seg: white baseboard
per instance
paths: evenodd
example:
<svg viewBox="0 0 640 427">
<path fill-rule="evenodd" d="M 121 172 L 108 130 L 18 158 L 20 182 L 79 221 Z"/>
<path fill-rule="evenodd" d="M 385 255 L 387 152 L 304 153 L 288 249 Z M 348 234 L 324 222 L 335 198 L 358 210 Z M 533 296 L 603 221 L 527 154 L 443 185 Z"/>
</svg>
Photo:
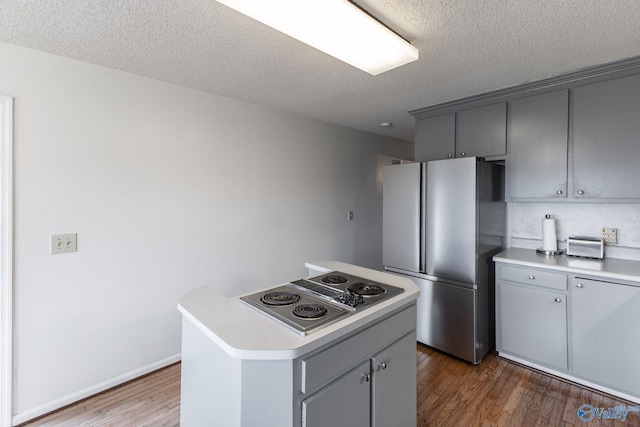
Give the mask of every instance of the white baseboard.
<svg viewBox="0 0 640 427">
<path fill-rule="evenodd" d="M 73 403 L 104 391 L 154 371 L 170 365 L 181 360 L 181 354 L 179 353 L 166 358 L 140 368 L 110 379 L 46 403 L 30 410 L 14 415 L 12 419 L 12 425 L 18 425 L 56 410 Z"/>
<path fill-rule="evenodd" d="M 597 390 L 616 397 L 638 404 L 640 404 L 640 397 L 631 395 L 576 377 L 570 374 L 555 370 L 535 363 L 507 353 L 502 352 L 498 352 L 498 355 L 503 358 L 513 361 L 519 364 L 527 366 L 536 370 L 541 371 L 560 378 L 592 389 Z M 581 402 L 585 404 L 590 402 Z"/>
</svg>

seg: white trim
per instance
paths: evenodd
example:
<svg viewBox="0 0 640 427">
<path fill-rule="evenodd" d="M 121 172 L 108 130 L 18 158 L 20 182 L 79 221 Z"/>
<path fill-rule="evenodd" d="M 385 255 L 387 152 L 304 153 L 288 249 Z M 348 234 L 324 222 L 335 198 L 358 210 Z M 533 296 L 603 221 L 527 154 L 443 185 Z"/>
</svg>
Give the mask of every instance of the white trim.
<svg viewBox="0 0 640 427">
<path fill-rule="evenodd" d="M 13 98 L 0 95 L 0 198 L 0 336 L 0 427 L 10 427 L 12 410 L 12 342 L 13 314 L 12 310 L 13 294 L 13 155 Z"/>
<path fill-rule="evenodd" d="M 179 353 L 169 357 L 110 379 L 46 403 L 37 407 L 16 415 L 13 418 L 13 424 L 18 425 L 74 403 L 78 401 L 97 394 L 149 373 L 168 366 L 181 360 L 181 354 Z"/>
</svg>

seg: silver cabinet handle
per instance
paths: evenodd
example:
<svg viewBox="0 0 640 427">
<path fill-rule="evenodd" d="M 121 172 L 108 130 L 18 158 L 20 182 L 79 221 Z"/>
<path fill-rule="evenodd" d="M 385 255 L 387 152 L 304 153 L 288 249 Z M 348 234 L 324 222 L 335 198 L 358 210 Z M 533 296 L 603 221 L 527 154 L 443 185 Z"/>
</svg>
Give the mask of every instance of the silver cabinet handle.
<svg viewBox="0 0 640 427">
<path fill-rule="evenodd" d="M 563 301 L 559 298 L 555 298 L 554 301 L 557 303 L 559 303 Z"/>
<path fill-rule="evenodd" d="M 465 152 L 461 152 L 460 154 L 461 156 L 465 156 L 467 154 Z"/>
<path fill-rule="evenodd" d="M 584 191 L 583 190 L 579 190 L 578 193 L 580 195 L 584 195 Z"/>
<path fill-rule="evenodd" d="M 453 155 L 452 154 L 448 154 L 448 158 L 453 158 Z"/>
<path fill-rule="evenodd" d="M 563 194 L 563 190 L 557 190 L 556 194 L 561 195 Z"/>
<path fill-rule="evenodd" d="M 582 288 L 585 286 L 581 283 L 579 283 L 575 286 L 578 288 Z"/>
<path fill-rule="evenodd" d="M 535 279 L 535 276 L 534 275 L 530 275 L 529 274 L 528 279 L 533 280 Z"/>
<path fill-rule="evenodd" d="M 371 376 L 368 372 L 367 374 L 363 374 L 363 376 L 365 380 L 365 382 L 370 382 L 371 378 Z"/>
<path fill-rule="evenodd" d="M 383 370 L 387 368 L 387 363 L 385 362 L 380 363 L 379 365 Z"/>
</svg>

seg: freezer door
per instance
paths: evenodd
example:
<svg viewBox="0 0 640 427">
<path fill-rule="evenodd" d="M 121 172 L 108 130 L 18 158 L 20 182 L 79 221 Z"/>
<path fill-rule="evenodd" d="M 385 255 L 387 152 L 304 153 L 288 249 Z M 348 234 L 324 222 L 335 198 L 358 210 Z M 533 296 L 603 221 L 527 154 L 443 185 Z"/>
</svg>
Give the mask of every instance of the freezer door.
<svg viewBox="0 0 640 427">
<path fill-rule="evenodd" d="M 383 266 L 414 272 L 418 272 L 424 264 L 423 251 L 421 247 L 421 231 L 422 233 L 421 207 L 424 202 L 424 198 L 422 189 L 424 178 L 423 163 L 410 163 L 406 164 L 387 165 L 383 169 Z"/>
<path fill-rule="evenodd" d="M 428 237 L 426 245 L 426 274 L 472 284 L 476 282 L 476 260 L 477 224 L 476 158 L 461 158 L 451 160 L 431 161 L 427 163 L 426 194 L 426 233 Z"/>
<path fill-rule="evenodd" d="M 476 364 L 480 362 L 483 355 L 476 351 L 479 346 L 477 342 L 478 337 L 476 331 L 476 290 L 418 278 L 412 278 L 420 290 L 420 295 L 417 301 L 417 325 L 416 329 L 417 341 Z"/>
</svg>

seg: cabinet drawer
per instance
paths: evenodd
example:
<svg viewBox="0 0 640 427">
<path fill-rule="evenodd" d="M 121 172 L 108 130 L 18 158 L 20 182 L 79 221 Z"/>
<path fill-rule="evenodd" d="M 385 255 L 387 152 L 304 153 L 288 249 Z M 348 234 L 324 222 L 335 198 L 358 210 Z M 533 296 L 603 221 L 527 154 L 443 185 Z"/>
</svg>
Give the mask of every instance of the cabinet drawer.
<svg viewBox="0 0 640 427">
<path fill-rule="evenodd" d="M 503 266 L 501 270 L 500 277 L 503 280 L 525 284 L 545 287 L 560 290 L 567 290 L 567 276 L 563 274 L 533 269 L 507 266 Z"/>
<path fill-rule="evenodd" d="M 369 358 L 374 354 L 408 333 L 415 329 L 416 315 L 416 305 L 414 304 L 408 308 L 337 344 L 323 351 L 303 360 L 301 364 L 301 391 L 306 394 L 311 393 L 351 369 L 358 363 Z"/>
</svg>

